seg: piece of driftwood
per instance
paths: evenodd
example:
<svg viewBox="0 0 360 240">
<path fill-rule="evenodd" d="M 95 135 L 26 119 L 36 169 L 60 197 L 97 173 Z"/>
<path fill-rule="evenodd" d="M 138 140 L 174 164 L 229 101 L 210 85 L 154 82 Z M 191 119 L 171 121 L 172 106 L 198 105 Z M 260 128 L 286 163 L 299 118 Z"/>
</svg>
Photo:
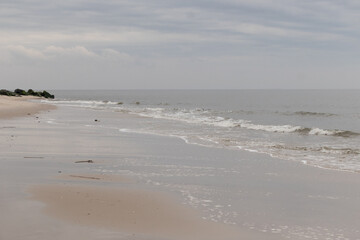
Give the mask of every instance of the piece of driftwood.
<svg viewBox="0 0 360 240">
<path fill-rule="evenodd" d="M 81 178 L 95 180 L 99 180 L 102 178 L 94 177 L 85 176 L 75 175 L 68 175 L 71 177 L 77 178 Z"/>
<path fill-rule="evenodd" d="M 93 160 L 84 160 L 82 161 L 77 161 L 74 163 L 93 163 Z"/>
<path fill-rule="evenodd" d="M 25 156 L 24 158 L 33 159 L 42 159 L 45 157 L 38 157 L 34 156 L 34 157 L 29 156 Z"/>
</svg>

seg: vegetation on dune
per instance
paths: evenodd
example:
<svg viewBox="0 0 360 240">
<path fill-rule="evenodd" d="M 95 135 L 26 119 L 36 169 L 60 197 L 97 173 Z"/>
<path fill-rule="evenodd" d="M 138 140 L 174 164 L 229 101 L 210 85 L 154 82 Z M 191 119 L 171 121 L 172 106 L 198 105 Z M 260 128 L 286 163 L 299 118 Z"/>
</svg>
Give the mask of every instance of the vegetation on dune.
<svg viewBox="0 0 360 240">
<path fill-rule="evenodd" d="M 0 90 L 0 95 L 11 96 L 15 96 L 18 95 L 14 92 L 13 92 L 3 89 Z"/>
</svg>

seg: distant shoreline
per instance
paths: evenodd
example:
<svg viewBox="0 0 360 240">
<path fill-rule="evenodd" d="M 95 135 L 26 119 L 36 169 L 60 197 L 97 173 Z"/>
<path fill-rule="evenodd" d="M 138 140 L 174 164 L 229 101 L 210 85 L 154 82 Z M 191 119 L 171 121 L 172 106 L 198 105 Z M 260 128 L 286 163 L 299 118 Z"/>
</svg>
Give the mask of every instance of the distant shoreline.
<svg viewBox="0 0 360 240">
<path fill-rule="evenodd" d="M 21 117 L 35 114 L 40 112 L 49 110 L 56 109 L 56 106 L 52 105 L 32 102 L 27 101 L 27 100 L 32 99 L 39 99 L 39 97 L 29 96 L 16 97 L 4 96 L 0 96 L 0 119 L 7 119 L 17 117 Z"/>
</svg>

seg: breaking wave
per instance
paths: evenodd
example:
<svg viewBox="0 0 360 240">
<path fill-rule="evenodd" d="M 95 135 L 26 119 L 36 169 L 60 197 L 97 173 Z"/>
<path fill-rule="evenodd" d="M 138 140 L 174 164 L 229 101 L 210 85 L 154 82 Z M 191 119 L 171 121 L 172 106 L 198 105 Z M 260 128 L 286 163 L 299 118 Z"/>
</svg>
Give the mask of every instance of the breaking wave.
<svg viewBox="0 0 360 240">
<path fill-rule="evenodd" d="M 354 171 L 360 171 L 359 159 L 360 151 L 358 144 L 360 133 L 346 130 L 316 126 L 305 126 L 310 121 L 298 121 L 299 125 L 290 122 L 284 118 L 280 118 L 279 114 L 286 114 L 306 116 L 318 116 L 317 121 L 311 121 L 315 125 L 320 124 L 323 117 L 333 116 L 335 114 L 302 111 L 294 112 L 276 112 L 277 115 L 270 115 L 271 119 L 280 119 L 284 124 L 269 124 L 259 123 L 254 120 L 247 120 L 245 116 L 252 114 L 252 118 L 258 117 L 258 112 L 246 112 L 239 110 L 217 110 L 210 108 L 192 108 L 164 103 L 152 105 L 138 104 L 134 101 L 129 102 L 101 101 L 63 100 L 42 100 L 42 102 L 71 107 L 112 111 L 118 113 L 134 115 L 138 120 L 142 117 L 149 118 L 150 125 L 136 127 L 132 130 L 120 129 L 123 133 L 127 131 L 178 137 L 187 143 L 210 147 L 216 147 L 242 150 L 267 154 L 271 156 L 288 160 L 300 161 L 310 165 L 324 168 Z M 260 118 L 266 120 L 267 115 Z"/>
<path fill-rule="evenodd" d="M 337 114 L 329 113 L 318 112 L 302 111 L 295 111 L 297 112 L 289 113 L 286 115 L 291 115 L 308 116 L 313 116 L 326 117 L 337 116 Z"/>
<path fill-rule="evenodd" d="M 360 135 L 359 133 L 345 130 L 341 130 L 335 129 L 331 130 L 318 128 L 311 128 L 299 126 L 287 125 L 271 125 L 255 124 L 248 120 L 239 119 L 237 120 L 230 118 L 223 118 L 225 117 L 207 115 L 211 110 L 196 109 L 192 110 L 180 110 L 178 109 L 174 112 L 168 112 L 162 108 L 147 108 L 142 112 L 137 114 L 145 117 L 149 117 L 161 119 L 175 120 L 189 123 L 210 125 L 218 127 L 232 128 L 236 128 L 236 127 L 250 130 L 254 130 L 277 133 L 297 133 L 307 135 L 320 135 L 327 136 L 346 137 L 350 137 Z"/>
<path fill-rule="evenodd" d="M 308 127 L 288 125 L 272 125 L 256 124 L 249 120 L 229 118 L 215 115 L 211 109 L 196 108 L 192 109 L 166 108 L 158 107 L 146 107 L 134 106 L 134 104 L 119 104 L 118 102 L 104 101 L 94 101 L 72 100 L 57 100 L 53 101 L 45 100 L 41 100 L 44 102 L 48 102 L 66 106 L 89 108 L 98 109 L 104 108 L 108 109 L 112 109 L 117 112 L 120 112 L 139 115 L 140 116 L 161 119 L 180 121 L 192 124 L 196 124 L 212 126 L 224 128 L 240 128 L 250 130 L 262 131 L 276 133 L 296 133 L 306 135 L 316 135 L 342 137 L 351 137 L 360 135 L 360 133 L 345 130 L 333 129 L 310 128 Z M 294 114 L 307 115 L 331 116 L 331 113 L 323 113 L 298 111 Z"/>
<path fill-rule="evenodd" d="M 275 149 L 280 149 L 296 151 L 303 151 L 310 152 L 308 151 L 315 152 L 320 152 L 330 154 L 349 155 L 355 155 L 353 156 L 360 155 L 360 149 L 344 148 L 339 148 L 327 146 L 316 147 L 296 146 L 289 146 L 281 144 L 276 144 L 278 145 L 272 145 L 271 147 Z"/>
<path fill-rule="evenodd" d="M 305 127 L 298 129 L 296 132 L 303 134 L 314 135 L 334 136 L 341 137 L 349 137 L 356 136 L 360 135 L 359 133 L 345 130 L 339 130 L 337 129 L 333 130 L 329 130 L 317 128 L 308 128 Z"/>
<path fill-rule="evenodd" d="M 349 137 L 356 136 L 360 135 L 359 133 L 350 131 L 342 130 L 329 130 L 317 128 L 310 128 L 298 126 L 286 125 L 258 125 L 246 123 L 244 124 L 240 124 L 237 126 L 244 128 L 254 130 L 260 130 L 268 132 L 281 133 L 297 133 L 305 135 L 319 135 L 328 136 L 345 137 Z"/>
</svg>

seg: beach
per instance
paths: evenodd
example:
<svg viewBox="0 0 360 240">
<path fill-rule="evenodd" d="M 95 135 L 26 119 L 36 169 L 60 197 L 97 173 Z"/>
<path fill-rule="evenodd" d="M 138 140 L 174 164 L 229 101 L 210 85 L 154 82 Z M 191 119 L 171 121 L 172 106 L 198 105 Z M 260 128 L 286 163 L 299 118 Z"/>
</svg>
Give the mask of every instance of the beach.
<svg viewBox="0 0 360 240">
<path fill-rule="evenodd" d="M 360 197 L 360 177 L 358 173 L 319 168 L 254 152 L 203 146 L 199 144 L 190 144 L 178 137 L 128 131 L 129 127 L 149 124 L 146 119 L 113 111 L 62 106 L 55 108 L 45 104 L 0 97 L 1 176 L 0 185 L 0 239 L 205 239 L 359 239 Z M 114 132 L 115 124 L 120 129 Z"/>
<path fill-rule="evenodd" d="M 0 96 L 0 119 L 6 119 L 23 116 L 30 115 L 43 111 L 54 109 L 55 109 L 55 106 L 42 104 L 39 104 L 27 101 L 27 100 L 34 99 L 39 99 L 39 98 L 31 96 L 14 97 Z"/>
<path fill-rule="evenodd" d="M 11 98 L 5 97 L 0 99 L 2 107 L 2 144 L 1 203 L 0 235 L 1 239 L 136 239 L 217 239 L 221 238 L 234 239 L 241 235 L 248 236 L 246 232 L 241 233 L 236 228 L 203 220 L 199 214 L 191 208 L 183 206 L 176 198 L 158 191 L 149 191 L 137 186 L 134 179 L 111 174 L 92 174 L 86 167 L 87 163 L 82 163 L 78 150 L 67 151 L 71 145 L 53 146 L 62 143 L 65 137 L 58 133 L 55 137 L 41 131 L 52 131 L 47 128 L 41 130 L 41 112 L 56 109 L 50 105 L 26 102 L 27 98 Z M 79 159 L 79 165 L 85 165 L 85 172 L 81 171 L 72 173 L 68 165 L 70 160 L 73 164 Z M 62 171 L 53 171 L 57 164 Z M 48 217 L 60 219 L 60 223 L 53 219 L 49 221 Z M 25 138 L 18 142 L 17 138 Z M 67 170 L 63 173 L 64 165 Z M 26 119 L 15 118 L 21 116 Z M 88 157 L 95 157 L 91 153 Z M 64 161 L 64 154 L 68 159 Z"/>
<path fill-rule="evenodd" d="M 309 0 L 213 0 L 209 1 L 157 0 L 83 0 L 63 1 L 27 0 L 0 0 L 0 240 L 360 240 L 360 83 L 359 78 L 360 0 Z"/>
</svg>

